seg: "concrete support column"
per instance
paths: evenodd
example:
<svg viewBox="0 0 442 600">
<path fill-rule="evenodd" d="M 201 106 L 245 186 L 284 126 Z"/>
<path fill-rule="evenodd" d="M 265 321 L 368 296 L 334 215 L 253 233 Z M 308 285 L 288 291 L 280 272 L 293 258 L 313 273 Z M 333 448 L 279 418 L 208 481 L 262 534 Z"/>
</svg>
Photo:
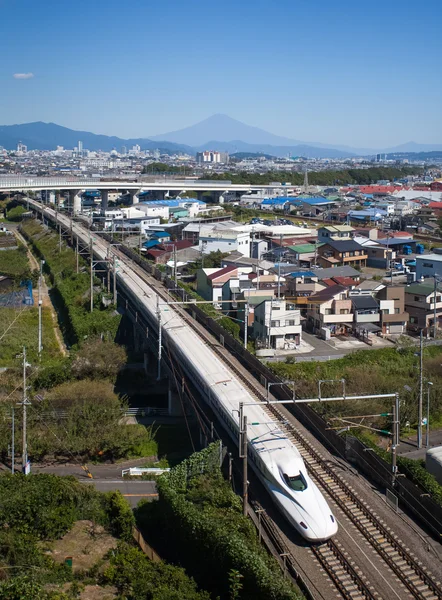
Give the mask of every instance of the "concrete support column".
<svg viewBox="0 0 442 600">
<path fill-rule="evenodd" d="M 133 205 L 139 203 L 139 194 L 144 190 L 140 189 L 138 190 L 129 190 L 129 193 L 131 197 L 131 202 Z"/>
<path fill-rule="evenodd" d="M 140 348 L 138 328 L 138 327 L 134 322 L 133 327 L 133 347 L 135 352 L 138 352 Z"/>
<path fill-rule="evenodd" d="M 150 355 L 148 350 L 145 350 L 145 351 L 143 355 L 143 360 L 145 373 L 147 374 L 148 372 L 150 360 Z"/>
<path fill-rule="evenodd" d="M 101 195 L 101 212 L 103 215 L 105 211 L 108 210 L 108 203 L 109 191 L 106 189 L 102 189 L 104 190 L 99 190 Z"/>
<path fill-rule="evenodd" d="M 179 396 L 176 390 L 172 388 L 169 383 L 168 396 L 168 411 L 170 416 L 183 416 L 183 412 L 182 407 Z"/>
<path fill-rule="evenodd" d="M 70 189 L 69 192 L 69 205 L 70 209 L 74 215 L 79 214 L 81 213 L 82 205 L 82 196 L 81 198 L 83 191 L 81 190 L 74 190 Z"/>
</svg>

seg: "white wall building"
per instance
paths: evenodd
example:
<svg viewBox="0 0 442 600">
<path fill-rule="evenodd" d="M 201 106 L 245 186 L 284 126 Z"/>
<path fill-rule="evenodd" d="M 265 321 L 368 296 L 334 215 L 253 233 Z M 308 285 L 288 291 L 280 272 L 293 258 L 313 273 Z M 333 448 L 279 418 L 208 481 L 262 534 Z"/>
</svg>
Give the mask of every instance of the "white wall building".
<svg viewBox="0 0 442 600">
<path fill-rule="evenodd" d="M 146 216 L 150 216 L 155 217 L 167 219 L 169 218 L 169 207 L 160 203 L 138 203 L 136 210 L 137 210 Z M 133 215 L 131 214 L 127 217 L 132 219 Z"/>
<path fill-rule="evenodd" d="M 277 349 L 287 349 L 294 348 L 300 344 L 302 337 L 301 317 L 299 310 L 288 310 L 285 300 L 270 299 L 272 300 L 265 300 L 260 304 L 255 306 L 254 313 L 253 334 L 255 338 L 268 343 L 270 340 L 270 347 Z"/>
<path fill-rule="evenodd" d="M 250 233 L 246 232 L 236 231 L 237 230 L 202 225 L 199 237 L 199 247 L 200 251 L 206 254 L 216 251 L 220 251 L 226 253 L 237 251 L 246 257 L 250 257 L 251 241 Z"/>
</svg>

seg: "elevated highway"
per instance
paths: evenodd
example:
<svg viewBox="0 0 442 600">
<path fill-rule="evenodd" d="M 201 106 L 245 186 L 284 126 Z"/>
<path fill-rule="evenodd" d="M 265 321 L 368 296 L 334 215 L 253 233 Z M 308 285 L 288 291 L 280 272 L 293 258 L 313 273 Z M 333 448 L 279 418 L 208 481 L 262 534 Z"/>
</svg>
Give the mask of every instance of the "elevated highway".
<svg viewBox="0 0 442 600">
<path fill-rule="evenodd" d="M 133 205 L 139 202 L 139 194 L 148 191 L 155 192 L 162 197 L 171 192 L 177 194 L 183 194 L 188 190 L 195 191 L 199 194 L 210 192 L 216 195 L 221 202 L 224 195 L 231 193 L 243 194 L 255 192 L 260 192 L 270 195 L 275 194 L 275 190 L 283 191 L 285 196 L 298 186 L 235 184 L 229 181 L 179 180 L 144 181 L 122 180 L 105 181 L 97 178 L 91 179 L 69 178 L 21 177 L 0 177 L 0 193 L 21 193 L 56 190 L 62 192 L 69 192 L 70 200 L 75 215 L 81 212 L 81 196 L 85 191 L 97 190 L 101 192 L 103 208 L 107 208 L 107 195 L 110 190 L 130 193 Z"/>
</svg>

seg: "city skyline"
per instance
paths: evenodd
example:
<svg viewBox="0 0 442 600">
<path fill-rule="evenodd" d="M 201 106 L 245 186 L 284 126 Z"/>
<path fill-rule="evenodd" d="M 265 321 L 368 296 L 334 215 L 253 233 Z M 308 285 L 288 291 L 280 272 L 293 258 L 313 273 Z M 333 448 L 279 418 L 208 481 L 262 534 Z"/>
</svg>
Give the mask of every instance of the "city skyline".
<svg viewBox="0 0 442 600">
<path fill-rule="evenodd" d="M 378 148 L 398 145 L 413 140 L 422 143 L 442 143 L 442 124 L 437 120 L 442 84 L 436 76 L 442 46 L 437 29 L 442 7 L 434 0 L 428 2 L 425 16 L 415 3 L 392 0 L 387 5 L 375 0 L 368 9 L 343 0 L 333 9 L 323 0 L 316 2 L 314 13 L 308 3 L 282 0 L 270 9 L 268 3 L 244 1 L 239 7 L 229 0 L 221 6 L 206 6 L 203 12 L 197 2 L 183 4 L 173 0 L 153 7 L 137 0 L 123 11 L 116 1 L 69 4 L 69 19 L 65 18 L 67 3 L 34 6 L 29 0 L 1 4 L 7 50 L 0 71 L 3 93 L 0 99 L 0 121 L 2 125 L 38 121 L 55 122 L 70 128 L 123 137 L 149 137 L 186 127 L 216 113 L 226 113 L 241 121 L 285 137 L 314 142 Z M 422 92 L 428 79 L 428 93 Z M 20 36 L 16 31 L 20 18 Z"/>
</svg>

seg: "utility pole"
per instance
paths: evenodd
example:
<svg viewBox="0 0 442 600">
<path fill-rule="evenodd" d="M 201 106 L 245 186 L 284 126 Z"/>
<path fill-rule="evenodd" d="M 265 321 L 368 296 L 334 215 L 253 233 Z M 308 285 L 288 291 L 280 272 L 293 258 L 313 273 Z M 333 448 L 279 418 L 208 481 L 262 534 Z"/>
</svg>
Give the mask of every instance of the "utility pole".
<svg viewBox="0 0 442 600">
<path fill-rule="evenodd" d="M 420 334 L 420 341 L 419 364 L 419 389 L 418 412 L 418 422 L 417 441 L 418 449 L 422 448 L 422 423 L 423 401 L 423 332 L 421 329 Z"/>
<path fill-rule="evenodd" d="M 393 439 L 392 448 L 392 482 L 394 486 L 396 478 L 397 470 L 397 447 L 399 444 L 400 424 L 399 421 L 399 395 L 400 394 L 396 393 L 395 398 L 395 403 L 392 410 L 393 417 L 392 428 Z"/>
<path fill-rule="evenodd" d="M 79 271 L 79 247 L 78 236 L 76 239 L 76 272 L 78 275 Z"/>
<path fill-rule="evenodd" d="M 246 302 L 244 306 L 244 348 L 247 349 L 248 337 L 248 311 L 249 313 L 248 307 L 248 303 Z"/>
<path fill-rule="evenodd" d="M 162 349 L 162 333 L 161 318 L 161 314 L 159 301 L 159 297 L 157 294 L 157 308 L 156 313 L 157 311 L 158 325 L 158 361 L 157 380 L 159 381 L 161 378 L 161 371 Z"/>
<path fill-rule="evenodd" d="M 59 251 L 61 254 L 62 240 L 62 234 L 61 223 L 59 226 Z"/>
<path fill-rule="evenodd" d="M 436 274 L 434 276 L 434 303 L 433 328 L 433 338 L 436 339 L 437 337 L 437 306 L 436 302 L 437 288 L 438 280 Z"/>
<path fill-rule="evenodd" d="M 26 368 L 27 367 L 26 356 L 26 349 L 27 348 L 23 347 L 23 399 L 21 403 L 20 403 L 23 407 L 23 422 L 22 435 L 23 433 L 22 442 L 22 470 L 24 474 L 27 474 L 27 465 L 28 461 L 27 448 L 27 408 L 31 403 L 28 401 L 27 396 Z"/>
<path fill-rule="evenodd" d="M 176 246 L 176 242 L 174 242 L 173 251 L 174 270 L 174 283 L 176 289 L 177 287 L 177 261 Z"/>
<path fill-rule="evenodd" d="M 42 272 L 43 268 L 44 260 L 40 260 L 40 272 L 38 286 L 38 352 L 39 358 L 41 357 L 42 347 L 42 279 L 43 275 Z"/>
<path fill-rule="evenodd" d="M 426 440 L 425 442 L 426 448 L 429 448 L 430 426 L 430 387 L 433 386 L 433 382 L 427 381 L 427 395 L 426 426 Z"/>
<path fill-rule="evenodd" d="M 278 264 L 278 281 L 277 296 L 279 300 L 280 298 L 280 289 L 281 269 L 281 252 L 279 257 Z M 282 233 L 280 236 L 280 250 L 282 250 Z"/>
<path fill-rule="evenodd" d="M 94 306 L 93 289 L 94 279 L 93 258 L 93 239 L 91 236 L 90 241 L 90 312 L 93 312 Z"/>
<path fill-rule="evenodd" d="M 247 517 L 248 493 L 248 482 L 247 478 L 248 476 L 247 453 L 247 416 L 244 415 L 244 410 L 243 403 L 239 403 L 239 408 L 239 458 L 242 459 L 243 471 L 243 515 Z"/>
<path fill-rule="evenodd" d="M 15 471 L 15 409 L 16 408 L 12 407 L 12 435 L 11 462 L 11 471 L 13 475 Z"/>
<path fill-rule="evenodd" d="M 270 350 L 271 346 L 271 326 L 272 322 L 273 302 L 273 298 L 271 298 L 270 303 L 269 325 L 268 328 L 268 347 Z"/>
<path fill-rule="evenodd" d="M 113 269 L 113 303 L 116 308 L 117 306 L 117 290 L 116 269 L 116 256 L 114 253 L 113 258 L 113 265 L 112 263 Z"/>
</svg>

